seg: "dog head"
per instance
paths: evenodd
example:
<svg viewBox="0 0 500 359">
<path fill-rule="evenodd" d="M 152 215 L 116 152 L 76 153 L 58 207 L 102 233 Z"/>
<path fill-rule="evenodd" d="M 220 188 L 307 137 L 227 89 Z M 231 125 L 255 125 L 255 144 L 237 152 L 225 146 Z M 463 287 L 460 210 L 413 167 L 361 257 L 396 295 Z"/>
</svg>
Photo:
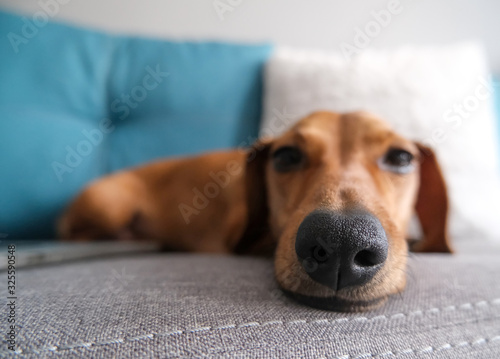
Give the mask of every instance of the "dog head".
<svg viewBox="0 0 500 359">
<path fill-rule="evenodd" d="M 419 217 L 425 238 L 414 245 L 417 251 L 451 252 L 446 235 L 447 197 L 443 178 L 432 151 L 397 134 L 383 121 L 367 113 L 336 114 L 319 111 L 300 121 L 283 135 L 277 138 L 258 142 L 249 155 L 246 169 L 250 224 L 254 228 L 267 228 L 272 238 L 277 241 L 275 255 L 275 270 L 277 281 L 283 290 L 301 302 L 319 308 L 346 311 L 357 311 L 370 309 L 382 304 L 387 297 L 404 289 L 406 278 L 405 274 L 408 245 L 405 237 L 409 221 L 415 211 Z"/>
</svg>

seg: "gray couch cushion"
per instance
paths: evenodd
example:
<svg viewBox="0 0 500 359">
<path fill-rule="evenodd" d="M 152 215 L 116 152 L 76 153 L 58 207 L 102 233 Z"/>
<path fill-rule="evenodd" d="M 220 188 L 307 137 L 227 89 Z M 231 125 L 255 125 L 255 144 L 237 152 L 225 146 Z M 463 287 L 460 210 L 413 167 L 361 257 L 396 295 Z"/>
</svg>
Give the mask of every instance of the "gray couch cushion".
<svg viewBox="0 0 500 359">
<path fill-rule="evenodd" d="M 392 297 L 384 307 L 372 312 L 352 314 L 328 312 L 305 307 L 283 296 L 274 283 L 272 261 L 259 258 L 179 254 L 154 254 L 71 263 L 19 270 L 17 277 L 18 292 L 17 323 L 20 328 L 18 335 L 19 357 L 92 357 L 96 358 L 153 357 L 253 357 L 358 358 L 382 357 L 421 358 L 491 358 L 500 356 L 500 284 L 498 280 L 500 269 L 499 252 L 489 250 L 471 254 L 449 255 L 414 255 L 410 260 L 408 289 L 401 295 Z M 0 356 L 11 354 L 3 341 Z M 2 320 L 0 329 L 5 333 L 7 322 Z"/>
</svg>

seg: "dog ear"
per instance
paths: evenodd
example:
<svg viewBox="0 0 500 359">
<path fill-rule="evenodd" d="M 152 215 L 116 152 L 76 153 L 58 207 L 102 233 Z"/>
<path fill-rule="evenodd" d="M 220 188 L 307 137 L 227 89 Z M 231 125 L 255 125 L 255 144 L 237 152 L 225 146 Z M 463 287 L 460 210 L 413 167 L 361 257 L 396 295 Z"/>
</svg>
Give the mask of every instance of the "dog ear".
<svg viewBox="0 0 500 359">
<path fill-rule="evenodd" d="M 411 250 L 418 252 L 442 252 L 449 253 L 453 252 L 448 239 L 447 223 L 448 219 L 448 210 L 449 206 L 446 185 L 435 154 L 431 149 L 418 143 L 417 145 L 420 150 L 420 184 L 416 204 L 416 212 L 421 224 L 424 238 L 414 243 Z"/>
<path fill-rule="evenodd" d="M 247 226 L 243 236 L 239 242 L 235 249 L 236 253 L 243 254 L 271 254 L 274 246 L 271 239 L 268 220 L 269 212 L 267 198 L 266 173 L 266 166 L 270 150 L 271 140 L 258 140 L 249 150 L 247 154 L 245 172 L 245 185 L 247 208 Z"/>
</svg>

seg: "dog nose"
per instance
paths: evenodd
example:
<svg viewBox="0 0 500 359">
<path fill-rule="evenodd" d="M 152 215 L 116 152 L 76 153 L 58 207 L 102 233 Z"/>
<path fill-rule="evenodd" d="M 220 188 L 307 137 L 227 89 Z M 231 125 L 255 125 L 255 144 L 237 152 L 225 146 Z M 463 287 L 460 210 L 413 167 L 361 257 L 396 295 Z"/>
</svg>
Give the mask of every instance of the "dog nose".
<svg viewBox="0 0 500 359">
<path fill-rule="evenodd" d="M 360 286 L 369 282 L 382 267 L 388 256 L 388 241 L 384 230 L 379 220 L 367 211 L 361 210 L 355 210 L 340 212 L 324 210 L 318 210 L 309 214 L 302 222 L 298 229 L 295 246 L 296 253 L 302 265 L 310 277 L 317 282 L 336 290 L 352 286 Z"/>
</svg>

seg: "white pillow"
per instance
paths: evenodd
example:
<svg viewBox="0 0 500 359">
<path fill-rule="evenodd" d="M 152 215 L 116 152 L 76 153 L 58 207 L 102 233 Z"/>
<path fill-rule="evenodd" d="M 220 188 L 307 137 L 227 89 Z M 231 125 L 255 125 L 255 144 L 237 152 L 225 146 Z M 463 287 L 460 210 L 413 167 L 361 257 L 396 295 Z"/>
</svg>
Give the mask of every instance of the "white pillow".
<svg viewBox="0 0 500 359">
<path fill-rule="evenodd" d="M 278 48 L 267 65 L 265 76 L 264 116 L 260 135 L 278 135 L 284 131 L 283 120 L 289 124 L 316 110 L 330 110 L 338 112 L 365 110 L 378 115 L 390 122 L 396 131 L 410 138 L 424 143 L 435 149 L 448 184 L 451 205 L 450 224 L 452 240 L 470 239 L 475 240 L 489 239 L 500 241 L 500 174 L 494 117 L 492 88 L 489 74 L 482 48 L 474 43 L 436 48 L 405 47 L 394 51 L 367 50 L 350 60 L 345 59 L 340 53 L 298 50 Z"/>
</svg>

